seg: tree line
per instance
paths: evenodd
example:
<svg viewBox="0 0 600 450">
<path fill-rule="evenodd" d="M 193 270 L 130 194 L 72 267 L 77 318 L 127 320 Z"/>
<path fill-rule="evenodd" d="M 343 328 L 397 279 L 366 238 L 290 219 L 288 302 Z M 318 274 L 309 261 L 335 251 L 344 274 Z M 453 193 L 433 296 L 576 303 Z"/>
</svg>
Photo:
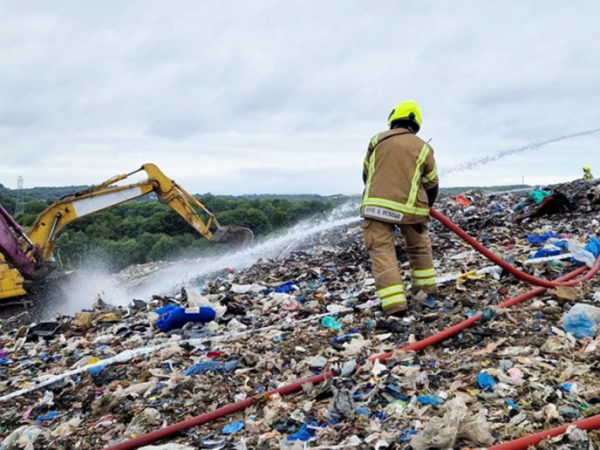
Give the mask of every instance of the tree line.
<svg viewBox="0 0 600 450">
<path fill-rule="evenodd" d="M 120 270 L 130 265 L 160 260 L 169 260 L 184 257 L 196 257 L 225 250 L 231 247 L 226 244 L 211 243 L 194 231 L 179 215 L 166 205 L 155 200 L 145 201 L 134 200 L 76 220 L 68 225 L 58 234 L 56 256 L 65 268 L 76 268 L 92 260 L 100 260 L 112 270 Z M 293 196 L 288 196 L 284 199 L 274 198 L 266 199 L 262 198 L 247 199 L 236 197 L 223 197 L 206 194 L 197 197 L 217 218 L 221 225 L 243 226 L 252 229 L 256 238 L 267 236 L 276 231 L 293 225 L 302 220 L 329 212 L 334 207 L 330 202 L 318 200 L 294 200 Z M 0 186 L 0 202 L 26 230 L 41 212 L 56 200 L 53 196 L 59 188 L 36 188 L 35 196 L 24 196 L 22 210 L 16 214 L 16 192 Z M 50 189 L 48 198 L 43 197 L 43 189 Z"/>
</svg>

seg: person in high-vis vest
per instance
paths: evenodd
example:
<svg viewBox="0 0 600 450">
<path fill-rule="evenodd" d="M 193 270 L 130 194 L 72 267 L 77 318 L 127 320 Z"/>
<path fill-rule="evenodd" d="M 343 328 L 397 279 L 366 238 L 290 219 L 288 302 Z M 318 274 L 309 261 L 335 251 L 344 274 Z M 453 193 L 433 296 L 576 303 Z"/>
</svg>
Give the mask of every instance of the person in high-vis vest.
<svg viewBox="0 0 600 450">
<path fill-rule="evenodd" d="M 591 172 L 591 168 L 588 166 L 584 166 L 583 169 L 584 174 L 583 176 L 583 180 L 587 181 L 595 179 Z"/>
<path fill-rule="evenodd" d="M 395 229 L 399 228 L 404 239 L 406 252 L 410 265 L 413 291 L 421 290 L 432 294 L 436 289 L 431 244 L 428 231 L 429 217 L 429 208 L 435 202 L 438 192 L 437 168 L 432 147 L 416 136 L 422 125 L 422 118 L 419 106 L 413 100 L 398 103 L 387 118 L 390 129 L 374 136 L 369 143 L 363 169 L 363 180 L 365 184 L 360 215 L 364 218 L 362 226 L 365 243 L 370 255 L 377 293 L 381 301 L 384 312 L 389 315 L 408 310 L 407 300 L 395 250 Z"/>
</svg>

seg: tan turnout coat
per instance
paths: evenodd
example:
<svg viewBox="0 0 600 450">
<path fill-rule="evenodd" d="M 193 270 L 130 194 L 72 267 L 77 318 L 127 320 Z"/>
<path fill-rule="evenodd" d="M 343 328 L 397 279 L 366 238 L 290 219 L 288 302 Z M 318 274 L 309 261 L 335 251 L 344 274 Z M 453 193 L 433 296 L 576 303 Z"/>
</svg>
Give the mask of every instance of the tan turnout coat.
<svg viewBox="0 0 600 450">
<path fill-rule="evenodd" d="M 412 224 L 421 223 L 428 220 L 429 212 L 428 201 L 426 190 L 438 185 L 437 168 L 433 149 L 426 143 L 407 129 L 400 128 L 380 133 L 373 137 L 369 145 L 363 168 L 363 178 L 365 185 L 361 210 L 362 217 L 398 224 Z"/>
</svg>

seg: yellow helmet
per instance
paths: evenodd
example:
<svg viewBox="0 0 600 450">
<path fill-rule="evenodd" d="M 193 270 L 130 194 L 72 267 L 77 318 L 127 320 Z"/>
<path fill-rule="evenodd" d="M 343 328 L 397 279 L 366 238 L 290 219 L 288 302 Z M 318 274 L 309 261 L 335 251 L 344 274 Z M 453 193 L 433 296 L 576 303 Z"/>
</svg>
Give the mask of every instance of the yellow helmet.
<svg viewBox="0 0 600 450">
<path fill-rule="evenodd" d="M 422 124 L 422 120 L 421 111 L 419 106 L 416 102 L 412 101 L 406 101 L 399 103 L 394 107 L 389 115 L 387 124 L 391 126 L 393 122 L 402 120 L 403 121 L 408 121 L 412 122 L 414 129 L 415 133 L 418 132 Z"/>
<path fill-rule="evenodd" d="M 591 170 L 590 166 L 584 166 L 583 169 L 586 173 L 587 172 L 591 171 Z"/>
</svg>

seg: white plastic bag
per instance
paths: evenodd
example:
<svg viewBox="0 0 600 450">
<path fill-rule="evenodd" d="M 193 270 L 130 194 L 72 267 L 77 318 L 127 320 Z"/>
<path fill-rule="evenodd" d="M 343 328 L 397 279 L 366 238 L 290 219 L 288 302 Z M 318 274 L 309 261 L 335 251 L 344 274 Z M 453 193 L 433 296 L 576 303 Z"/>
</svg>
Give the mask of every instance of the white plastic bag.
<svg viewBox="0 0 600 450">
<path fill-rule="evenodd" d="M 578 241 L 571 239 L 567 240 L 569 252 L 573 254 L 573 258 L 579 261 L 584 263 L 591 268 L 595 263 L 596 258 L 594 256 L 591 252 L 585 250 L 585 246 Z"/>
</svg>

